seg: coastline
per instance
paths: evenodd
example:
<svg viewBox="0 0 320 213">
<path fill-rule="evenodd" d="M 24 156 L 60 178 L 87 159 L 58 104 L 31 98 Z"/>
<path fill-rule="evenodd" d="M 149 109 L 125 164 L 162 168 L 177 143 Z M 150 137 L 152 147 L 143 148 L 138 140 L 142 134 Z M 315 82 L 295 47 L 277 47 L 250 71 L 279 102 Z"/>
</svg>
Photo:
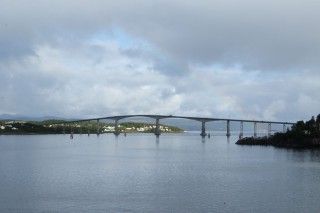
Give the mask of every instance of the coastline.
<svg viewBox="0 0 320 213">
<path fill-rule="evenodd" d="M 270 146 L 286 148 L 312 148 L 312 149 L 316 148 L 320 148 L 320 138 L 309 138 L 295 139 L 289 138 L 279 139 L 276 137 L 268 137 L 270 138 L 264 137 L 245 137 L 247 138 L 240 139 L 235 143 L 238 145 L 251 145 L 251 146 L 255 145 L 266 146 Z"/>
<path fill-rule="evenodd" d="M 42 135 L 65 134 L 114 134 L 115 130 L 114 124 L 100 122 L 100 127 L 98 123 L 89 123 L 83 124 L 79 123 L 64 123 L 60 120 L 57 124 L 55 120 L 51 120 L 47 121 L 38 122 L 32 121 L 23 122 L 5 121 L 0 121 L 0 135 Z M 153 133 L 157 130 L 154 124 L 129 122 L 125 122 L 120 124 L 118 130 L 119 132 L 125 134 L 134 133 Z M 184 130 L 174 126 L 160 125 L 159 130 L 163 133 L 183 133 Z"/>
</svg>

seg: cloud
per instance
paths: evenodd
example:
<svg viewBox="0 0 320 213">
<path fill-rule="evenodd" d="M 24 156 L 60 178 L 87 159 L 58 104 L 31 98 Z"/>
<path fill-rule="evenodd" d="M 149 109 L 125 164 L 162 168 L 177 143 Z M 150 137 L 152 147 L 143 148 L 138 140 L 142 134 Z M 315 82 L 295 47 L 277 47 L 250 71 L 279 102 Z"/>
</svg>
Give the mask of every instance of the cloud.
<svg viewBox="0 0 320 213">
<path fill-rule="evenodd" d="M 316 9 L 319 3 L 315 1 L 269 1 L 265 3 L 260 1 L 247 0 L 243 1 L 209 1 L 199 2 L 163 1 L 152 4 L 145 4 L 139 5 L 140 9 L 132 10 L 126 10 L 127 13 L 117 12 L 118 23 L 126 28 L 129 32 L 145 38 L 176 58 L 187 62 L 211 64 L 221 64 L 228 67 L 236 65 L 240 65 L 247 69 L 255 70 L 278 71 L 309 69 L 319 65 L 315 56 L 319 53 L 319 38 L 315 35 L 319 35 L 319 25 L 317 21 L 319 15 Z M 149 12 L 157 10 L 151 14 Z"/>
<path fill-rule="evenodd" d="M 277 120 L 292 120 L 310 117 L 309 113 L 316 114 L 320 105 L 317 94 L 320 77 L 318 71 L 320 66 L 318 58 L 320 53 L 319 22 L 319 1 L 307 0 L 260 1 L 252 0 L 183 1 L 179 0 L 170 1 L 126 0 L 109 1 L 95 0 L 91 1 L 59 0 L 52 3 L 36 0 L 31 0 L 22 5 L 14 1 L 4 0 L 3 5 L 0 9 L 0 99 L 2 104 L 0 113 L 34 114 L 79 117 L 101 116 L 118 114 L 151 113 Z"/>
<path fill-rule="evenodd" d="M 15 105 L 15 110 L 25 114 L 40 113 L 44 115 L 50 114 L 68 116 L 82 116 L 84 113 L 87 116 L 101 116 L 106 114 L 151 113 L 169 113 L 178 108 L 183 97 L 175 91 L 175 87 L 168 83 L 167 77 L 155 71 L 149 62 L 130 58 L 123 54 L 119 45 L 114 41 L 96 41 L 88 40 L 87 43 L 78 44 L 76 48 L 73 43 L 69 45 L 65 42 L 58 46 L 44 45 L 35 48 L 35 54 L 26 57 L 18 63 L 13 62 L 5 64 L 10 73 L 4 73 L 2 84 L 8 86 L 2 88 L 0 94 L 6 98 L 2 113 L 12 113 L 11 106 Z M 6 94 L 10 90 L 10 95 Z M 0 68 L 4 70 L 5 66 Z M 15 85 L 11 88 L 9 85 Z"/>
<path fill-rule="evenodd" d="M 155 1 L 151 2 L 146 0 L 128 1 L 101 1 L 97 0 L 89 2 L 85 1 L 57 1 L 53 4 L 41 1 L 33 0 L 22 6 L 8 0 L 1 12 L 2 45 L 7 48 L 2 48 L 2 55 L 18 54 L 12 49 L 19 49 L 19 53 L 25 53 L 33 51 L 28 44 L 63 36 L 76 37 L 84 37 L 96 32 L 105 30 L 110 32 L 114 27 L 123 29 L 134 36 L 144 39 L 158 48 L 173 61 L 185 69 L 189 63 L 221 64 L 227 66 L 241 65 L 246 69 L 256 70 L 279 71 L 306 69 L 313 69 L 319 65 L 317 58 L 320 52 L 319 31 L 319 14 L 316 8 L 320 5 L 317 1 L 310 0 L 304 1 L 294 1 L 284 0 L 280 2 L 274 0 L 266 2 L 251 0 L 204 1 L 200 2 L 191 1 L 187 2 L 178 0 L 172 1 Z M 12 48 L 15 44 L 17 48 Z"/>
</svg>

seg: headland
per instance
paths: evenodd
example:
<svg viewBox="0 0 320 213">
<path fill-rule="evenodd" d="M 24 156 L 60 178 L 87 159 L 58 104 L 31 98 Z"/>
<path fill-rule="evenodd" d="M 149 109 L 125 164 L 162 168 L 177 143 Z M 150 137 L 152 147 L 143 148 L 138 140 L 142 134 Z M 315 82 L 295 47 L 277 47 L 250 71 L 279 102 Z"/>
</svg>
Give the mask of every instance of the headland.
<svg viewBox="0 0 320 213">
<path fill-rule="evenodd" d="M 303 121 L 299 121 L 295 124 L 289 129 L 285 132 L 279 132 L 269 137 L 252 137 L 240 139 L 235 144 L 242 145 L 254 145 L 271 146 L 289 148 L 320 148 L 320 113 L 315 120 L 314 115 L 310 120 L 305 122 Z"/>
</svg>

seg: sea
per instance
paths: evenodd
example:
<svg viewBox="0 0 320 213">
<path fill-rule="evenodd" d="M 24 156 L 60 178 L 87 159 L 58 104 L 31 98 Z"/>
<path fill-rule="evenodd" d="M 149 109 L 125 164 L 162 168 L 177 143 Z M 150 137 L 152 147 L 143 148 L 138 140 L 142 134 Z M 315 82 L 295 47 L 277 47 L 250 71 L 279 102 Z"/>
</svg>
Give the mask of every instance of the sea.
<svg viewBox="0 0 320 213">
<path fill-rule="evenodd" d="M 211 134 L 210 137 L 201 138 L 198 132 L 162 134 L 159 138 L 152 134 L 134 133 L 121 134 L 117 136 L 110 134 L 73 135 L 72 140 L 69 134 L 61 135 L 0 135 L 0 212 L 18 213 L 75 212 L 183 212 L 241 212 L 245 213 L 252 212 L 320 212 L 320 150 L 274 148 L 270 146 L 248 146 L 235 144 L 238 138 L 235 134 L 228 138 L 223 134 Z"/>
</svg>

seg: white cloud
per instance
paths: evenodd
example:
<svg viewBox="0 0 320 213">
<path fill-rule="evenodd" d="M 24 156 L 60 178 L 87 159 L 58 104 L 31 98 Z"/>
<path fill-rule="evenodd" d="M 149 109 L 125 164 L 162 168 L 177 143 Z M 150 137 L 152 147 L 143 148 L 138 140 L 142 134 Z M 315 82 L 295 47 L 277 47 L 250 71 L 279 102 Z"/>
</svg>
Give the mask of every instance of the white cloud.
<svg viewBox="0 0 320 213">
<path fill-rule="evenodd" d="M 177 93 L 174 85 L 169 84 L 168 77 L 152 69 L 152 64 L 148 60 L 144 61 L 141 59 L 132 59 L 122 53 L 118 44 L 111 41 L 103 41 L 95 44 L 92 50 L 91 45 L 85 44 L 76 47 L 59 45 L 55 47 L 49 45 L 39 46 L 35 49 L 35 55 L 26 57 L 18 65 L 15 63 L 8 64 L 10 71 L 15 77 L 9 80 L 7 75 L 6 84 L 14 84 L 18 87 L 12 88 L 13 95 L 9 96 L 4 95 L 9 90 L 4 88 L 2 95 L 10 99 L 7 109 L 13 102 L 17 106 L 16 110 L 22 113 L 41 114 L 50 114 L 66 116 L 105 116 L 106 114 L 151 113 L 170 113 L 179 108 L 183 96 Z M 100 53 L 92 51 L 98 48 Z M 26 97 L 21 99 L 15 99 L 18 97 Z M 87 56 L 91 53 L 91 58 Z M 99 60 L 95 59 L 99 56 Z"/>
</svg>

